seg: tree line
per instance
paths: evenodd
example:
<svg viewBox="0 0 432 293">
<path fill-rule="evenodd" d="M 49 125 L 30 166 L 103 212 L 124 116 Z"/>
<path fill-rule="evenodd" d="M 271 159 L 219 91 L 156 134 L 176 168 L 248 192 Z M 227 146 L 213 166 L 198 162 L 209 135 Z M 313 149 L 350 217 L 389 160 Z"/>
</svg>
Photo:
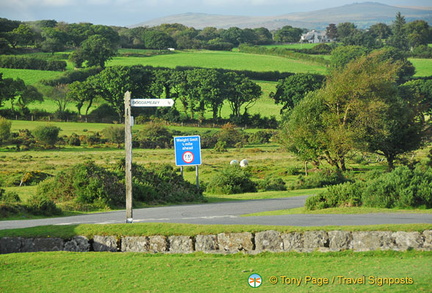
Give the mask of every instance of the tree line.
<svg viewBox="0 0 432 293">
<path fill-rule="evenodd" d="M 172 24 L 162 24 L 158 26 L 129 28 L 112 26 L 96 25 L 89 23 L 72 23 L 58 22 L 54 20 L 44 20 L 25 22 L 0 18 L 0 53 L 4 54 L 20 47 L 28 47 L 35 48 L 48 52 L 58 52 L 67 49 L 78 50 L 74 57 L 79 63 L 81 54 L 85 54 L 93 46 L 104 46 L 106 54 L 112 54 L 112 50 L 119 48 L 153 49 L 160 50 L 169 48 L 186 49 L 230 50 L 242 44 L 261 45 L 292 43 L 299 42 L 301 35 L 307 31 L 306 29 L 287 26 L 271 31 L 263 27 L 253 29 L 249 28 L 242 29 L 237 27 L 231 27 L 227 29 L 220 29 L 213 27 L 197 29 L 176 23 Z M 432 30 L 427 21 L 421 20 L 406 22 L 405 17 L 398 12 L 392 24 L 379 23 L 372 25 L 367 29 L 358 29 L 354 23 L 348 22 L 336 24 L 330 24 L 326 29 L 325 33 L 328 40 L 340 42 L 346 45 L 358 45 L 376 49 L 385 46 L 391 46 L 415 54 L 423 52 L 431 58 L 432 54 L 427 44 L 432 42 Z"/>
</svg>

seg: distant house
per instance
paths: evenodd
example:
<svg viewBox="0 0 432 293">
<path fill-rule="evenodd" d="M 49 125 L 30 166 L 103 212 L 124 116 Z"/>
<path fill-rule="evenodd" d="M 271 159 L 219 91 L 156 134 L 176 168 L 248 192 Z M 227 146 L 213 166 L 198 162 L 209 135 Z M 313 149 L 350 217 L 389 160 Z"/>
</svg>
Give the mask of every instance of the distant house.
<svg viewBox="0 0 432 293">
<path fill-rule="evenodd" d="M 300 42 L 315 43 L 325 43 L 333 41 L 331 40 L 327 37 L 327 36 L 325 32 L 321 32 L 314 30 L 313 30 L 306 33 L 301 36 Z"/>
</svg>

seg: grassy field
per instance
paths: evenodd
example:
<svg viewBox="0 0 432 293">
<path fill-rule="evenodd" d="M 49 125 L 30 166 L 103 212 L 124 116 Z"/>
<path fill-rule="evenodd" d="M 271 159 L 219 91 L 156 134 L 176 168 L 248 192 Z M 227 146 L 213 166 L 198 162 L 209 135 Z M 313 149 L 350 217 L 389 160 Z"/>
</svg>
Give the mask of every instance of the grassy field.
<svg viewBox="0 0 432 293">
<path fill-rule="evenodd" d="M 131 253 L 75 253 L 59 252 L 0 255 L 0 292 L 75 292 L 79 291 L 92 292 L 248 292 L 252 289 L 248 283 L 249 275 L 258 274 L 262 277 L 262 285 L 256 290 L 268 292 L 390 292 L 429 292 L 432 280 L 430 265 L 432 258 L 432 252 L 387 252 L 355 253 L 351 252 L 335 253 L 312 253 L 308 254 L 288 253 L 249 255 L 238 254 L 232 255 L 208 255 L 204 254 L 174 255 Z M 389 285 L 390 280 L 396 279 L 405 283 Z M 360 278 L 360 284 L 350 284 L 346 282 Z M 292 278 L 299 280 L 295 285 Z"/>
<path fill-rule="evenodd" d="M 409 60 L 414 66 L 416 70 L 415 76 L 417 77 L 430 76 L 432 75 L 432 59 L 424 59 L 410 58 Z"/>
<path fill-rule="evenodd" d="M 178 51 L 174 54 L 164 55 L 157 55 L 149 57 L 115 57 L 107 63 L 107 66 L 120 65 L 134 65 L 138 64 L 174 68 L 177 66 L 190 66 L 208 68 L 222 68 L 236 70 L 246 70 L 263 72 L 268 71 L 293 72 L 302 72 L 319 73 L 323 74 L 327 71 L 324 66 L 300 60 L 291 59 L 275 56 L 249 54 L 240 52 L 214 51 L 200 50 L 202 51 Z"/>
</svg>

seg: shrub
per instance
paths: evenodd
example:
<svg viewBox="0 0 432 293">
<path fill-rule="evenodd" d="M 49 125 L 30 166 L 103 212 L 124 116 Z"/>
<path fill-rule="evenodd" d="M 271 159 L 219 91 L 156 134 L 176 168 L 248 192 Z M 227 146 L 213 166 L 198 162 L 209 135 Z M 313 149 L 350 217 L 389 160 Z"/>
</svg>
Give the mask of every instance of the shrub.
<svg viewBox="0 0 432 293">
<path fill-rule="evenodd" d="M 41 143 L 46 145 L 48 147 L 54 147 L 54 146 L 57 141 L 59 137 L 59 133 L 61 130 L 59 127 L 50 125 L 46 125 L 48 126 L 39 126 L 34 129 L 32 133 L 36 140 Z"/>
<path fill-rule="evenodd" d="M 202 190 L 195 185 L 185 180 L 181 175 L 176 172 L 172 166 L 164 164 L 165 165 L 153 165 L 146 167 L 134 164 L 132 169 L 133 177 L 133 195 L 136 200 L 150 203 L 187 202 L 204 200 Z M 124 173 L 122 169 L 119 175 L 124 179 Z M 122 162 L 121 170 L 124 165 Z"/>
<path fill-rule="evenodd" d="M 16 203 L 21 202 L 21 200 L 19 196 L 16 192 L 5 192 L 5 190 L 0 188 L 0 201 L 6 203 Z"/>
<path fill-rule="evenodd" d="M 12 123 L 6 119 L 2 117 L 0 117 L 0 145 L 1 145 L 6 142 L 10 138 L 11 134 L 11 127 Z"/>
<path fill-rule="evenodd" d="M 159 148 L 169 148 L 173 145 L 172 138 L 172 134 L 170 130 L 161 122 L 156 122 L 152 121 L 145 125 L 142 131 L 138 135 L 138 143 L 141 148 L 152 148 L 150 149 Z"/>
<path fill-rule="evenodd" d="M 118 148 L 121 148 L 121 144 L 125 142 L 125 128 L 123 127 L 117 127 L 112 126 L 105 128 L 102 130 L 102 134 L 108 141 L 108 142 L 116 144 Z"/>
<path fill-rule="evenodd" d="M 364 189 L 362 198 L 364 206 L 388 208 L 404 208 L 419 207 L 423 206 L 427 208 L 432 208 L 432 168 L 428 167 L 418 166 L 412 170 L 405 166 L 401 166 L 389 173 L 386 173 L 379 177 L 371 180 L 368 182 L 368 186 Z"/>
<path fill-rule="evenodd" d="M 287 190 L 286 184 L 281 178 L 277 177 L 268 177 L 270 178 L 265 178 L 265 179 L 258 183 L 258 189 L 266 191 L 283 191 Z"/>
<path fill-rule="evenodd" d="M 425 166 L 417 166 L 414 170 L 404 166 L 397 168 L 391 172 L 378 175 L 376 172 L 371 172 L 372 175 L 367 176 L 364 182 L 360 181 L 353 183 L 347 183 L 329 187 L 326 191 L 316 196 L 308 198 L 305 205 L 309 209 L 318 209 L 342 206 L 364 206 L 382 208 L 432 208 L 432 168 Z"/>
<path fill-rule="evenodd" d="M 45 181 L 38 186 L 37 195 L 45 195 L 52 200 L 60 202 L 68 201 L 72 200 L 78 203 L 89 204 L 93 204 L 96 208 L 107 207 L 113 208 L 115 207 L 124 206 L 125 198 L 124 186 L 120 183 L 118 178 L 111 172 L 97 165 L 93 162 L 86 162 L 81 164 L 77 164 L 61 172 L 51 179 Z"/>
<path fill-rule="evenodd" d="M 327 208 L 333 207 L 350 206 L 361 206 L 361 192 L 360 183 L 345 182 L 345 183 L 331 186 L 325 191 L 315 196 L 307 198 L 305 207 L 310 210 L 322 209 Z"/>
<path fill-rule="evenodd" d="M 323 169 L 316 172 L 311 173 L 307 176 L 300 175 L 297 181 L 293 187 L 295 189 L 301 189 L 318 188 L 343 183 L 349 181 L 341 172 L 336 170 L 330 169 Z"/>
<path fill-rule="evenodd" d="M 35 215 L 42 215 L 46 216 L 59 215 L 62 213 L 61 209 L 60 209 L 56 206 L 55 202 L 45 195 L 38 194 L 33 196 L 28 200 L 27 204 L 27 208 L 29 212 Z"/>
<path fill-rule="evenodd" d="M 251 174 L 246 168 L 242 168 L 237 165 L 229 165 L 216 174 L 209 182 L 207 187 L 207 191 L 214 194 L 235 194 L 249 192 L 257 192 L 257 184 L 251 180 Z"/>
</svg>

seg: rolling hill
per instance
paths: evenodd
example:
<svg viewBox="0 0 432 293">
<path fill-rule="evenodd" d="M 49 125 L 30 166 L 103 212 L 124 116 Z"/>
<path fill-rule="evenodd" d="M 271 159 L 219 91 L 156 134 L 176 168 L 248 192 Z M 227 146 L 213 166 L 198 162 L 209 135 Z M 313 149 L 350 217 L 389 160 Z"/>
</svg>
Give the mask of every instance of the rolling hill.
<svg viewBox="0 0 432 293">
<path fill-rule="evenodd" d="M 358 28 L 366 28 L 373 24 L 380 22 L 390 24 L 394 19 L 397 12 L 401 12 L 408 22 L 419 19 L 424 20 L 432 24 L 432 7 L 425 7 L 421 8 L 415 7 L 399 7 L 387 5 L 375 2 L 365 2 L 363 3 L 356 3 L 327 9 L 298 13 L 292 13 L 275 16 L 246 16 L 222 15 L 198 13 L 188 13 L 173 15 L 156 19 L 131 26 L 131 27 L 146 26 L 150 27 L 159 25 L 165 23 L 178 23 L 198 29 L 206 27 L 227 28 L 231 27 L 250 28 L 265 27 L 269 29 L 277 29 L 287 25 L 311 29 L 323 29 L 330 23 L 334 23 L 351 22 L 356 24 Z M 284 11 L 283 6 L 280 11 Z"/>
</svg>

